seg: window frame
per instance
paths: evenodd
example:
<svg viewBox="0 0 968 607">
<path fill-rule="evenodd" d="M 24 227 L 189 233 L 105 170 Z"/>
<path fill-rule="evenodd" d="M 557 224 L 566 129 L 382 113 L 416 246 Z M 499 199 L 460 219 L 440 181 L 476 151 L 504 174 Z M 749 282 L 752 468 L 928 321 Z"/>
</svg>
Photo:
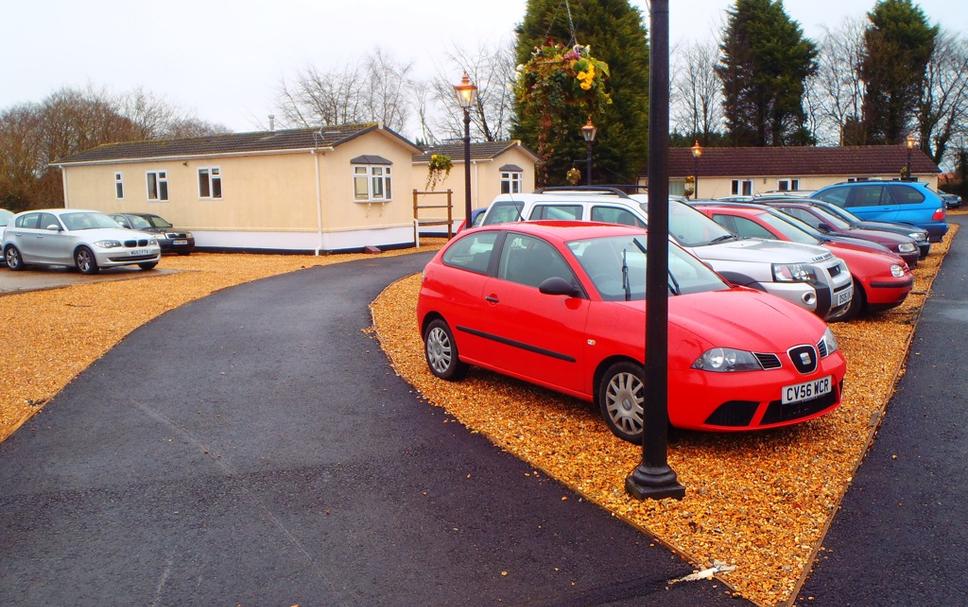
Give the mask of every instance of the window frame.
<svg viewBox="0 0 968 607">
<path fill-rule="evenodd" d="M 731 189 L 732 195 L 743 196 L 749 196 L 753 195 L 753 179 L 749 178 L 738 178 L 736 179 L 731 179 Z M 748 185 L 748 193 L 747 190 L 746 185 Z"/>
<path fill-rule="evenodd" d="M 798 192 L 800 179 L 791 177 L 777 179 L 777 189 L 782 192 Z"/>
<path fill-rule="evenodd" d="M 354 202 L 359 204 L 378 203 L 387 203 L 392 202 L 392 166 L 385 164 L 351 164 L 352 189 Z M 365 179 L 366 187 L 366 198 L 362 198 L 357 191 L 357 179 Z M 383 192 L 381 197 L 374 196 L 375 186 L 379 182 Z M 363 169 L 365 173 L 358 173 L 357 169 Z"/>
<path fill-rule="evenodd" d="M 500 194 L 516 194 L 521 193 L 523 181 L 523 172 L 519 171 L 502 171 L 500 174 Z M 507 184 L 508 189 L 505 191 L 505 184 Z"/>
<path fill-rule="evenodd" d="M 167 202 L 170 200 L 170 192 L 168 176 L 168 170 L 162 168 L 158 169 L 149 169 L 145 171 L 146 187 L 146 195 L 147 201 L 156 203 Z M 156 197 L 152 199 L 151 195 L 150 174 L 155 176 Z M 161 198 L 161 184 L 165 183 L 165 196 Z"/>
<path fill-rule="evenodd" d="M 222 176 L 220 166 L 215 165 L 211 166 L 198 167 L 196 171 L 196 182 L 198 198 L 201 200 L 222 200 L 222 184 L 221 186 Z M 208 196 L 202 196 L 202 171 L 207 172 Z M 218 196 L 215 195 L 215 182 L 218 181 Z"/>
<path fill-rule="evenodd" d="M 123 200 L 125 197 L 124 179 L 123 172 L 114 172 L 115 194 L 116 200 Z"/>
</svg>

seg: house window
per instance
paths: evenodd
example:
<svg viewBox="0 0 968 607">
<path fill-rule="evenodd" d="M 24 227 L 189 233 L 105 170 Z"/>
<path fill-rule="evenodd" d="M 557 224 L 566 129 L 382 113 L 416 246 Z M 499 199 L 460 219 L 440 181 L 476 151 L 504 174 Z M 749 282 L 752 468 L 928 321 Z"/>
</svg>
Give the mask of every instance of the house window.
<svg viewBox="0 0 968 607">
<path fill-rule="evenodd" d="M 737 195 L 752 196 L 752 180 L 747 179 L 743 180 L 739 179 L 733 179 L 731 182 L 731 191 L 732 195 Z"/>
<path fill-rule="evenodd" d="M 392 198 L 391 181 L 391 167 L 382 165 L 357 165 L 353 167 L 354 195 L 355 200 L 368 202 L 373 201 L 388 201 Z"/>
<path fill-rule="evenodd" d="M 146 171 L 147 189 L 147 197 L 149 201 L 168 201 L 168 188 L 167 171 L 162 170 Z"/>
<path fill-rule="evenodd" d="M 501 172 L 501 194 L 516 193 L 520 193 L 521 191 L 522 173 L 513 171 L 509 172 Z"/>
<path fill-rule="evenodd" d="M 116 199 L 124 199 L 124 192 L 123 175 L 120 171 L 115 174 L 115 181 Z"/>
<path fill-rule="evenodd" d="M 207 198 L 220 199 L 222 196 L 220 168 L 215 167 L 198 168 L 198 186 L 199 198 Z"/>
<path fill-rule="evenodd" d="M 799 191 L 799 178 L 785 178 L 778 180 L 778 184 L 777 189 L 782 192 L 793 191 Z"/>
</svg>

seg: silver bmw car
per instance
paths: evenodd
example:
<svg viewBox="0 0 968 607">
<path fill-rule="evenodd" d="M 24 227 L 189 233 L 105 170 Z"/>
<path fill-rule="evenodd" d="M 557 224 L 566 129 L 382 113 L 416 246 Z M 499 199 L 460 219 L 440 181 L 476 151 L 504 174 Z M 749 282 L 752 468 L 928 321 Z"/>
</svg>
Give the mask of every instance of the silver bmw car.
<svg viewBox="0 0 968 607">
<path fill-rule="evenodd" d="M 145 271 L 155 267 L 160 259 L 161 252 L 157 240 L 150 234 L 123 229 L 110 217 L 100 212 L 75 209 L 43 209 L 21 212 L 10 219 L 3 233 L 2 248 L 7 267 L 11 270 L 21 270 L 26 264 L 72 266 L 87 274 L 96 273 L 102 268 L 136 264 Z"/>
</svg>

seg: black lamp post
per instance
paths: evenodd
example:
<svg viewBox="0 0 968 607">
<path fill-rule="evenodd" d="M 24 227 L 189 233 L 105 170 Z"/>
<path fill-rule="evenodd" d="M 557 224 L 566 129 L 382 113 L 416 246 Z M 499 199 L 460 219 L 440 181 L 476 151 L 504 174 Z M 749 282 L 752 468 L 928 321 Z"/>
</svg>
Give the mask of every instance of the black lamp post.
<svg viewBox="0 0 968 607">
<path fill-rule="evenodd" d="M 591 117 L 589 116 L 587 123 L 581 127 L 581 132 L 586 144 L 587 149 L 586 162 L 586 185 L 592 185 L 592 145 L 595 139 L 597 129 L 591 120 Z"/>
<path fill-rule="evenodd" d="M 912 151 L 916 144 L 916 141 L 913 134 L 909 133 L 906 138 L 907 155 L 906 176 L 907 179 L 911 179 L 912 175 L 911 170 L 911 157 Z"/>
<path fill-rule="evenodd" d="M 465 180 L 465 219 L 469 228 L 472 214 L 471 191 L 470 148 L 470 109 L 475 99 L 477 88 L 472 82 L 465 71 L 460 84 L 454 86 L 457 99 L 460 106 L 463 110 L 464 132 L 464 158 Z"/>
<path fill-rule="evenodd" d="M 700 157 L 702 156 L 703 150 L 702 146 L 699 143 L 697 138 L 691 148 L 691 152 L 694 159 L 694 169 L 693 173 L 694 179 L 694 194 L 693 199 L 698 201 L 698 162 Z"/>
<path fill-rule="evenodd" d="M 668 216 L 669 54 L 669 0 L 652 0 L 650 4 L 650 28 L 651 36 L 649 94 L 650 99 L 648 173 L 649 185 L 648 208 L 648 229 L 646 285 L 645 386 L 643 444 L 642 462 L 626 479 L 626 491 L 637 499 L 683 498 L 686 492 L 667 462 L 668 398 L 668 310 L 669 288 L 668 261 Z"/>
</svg>

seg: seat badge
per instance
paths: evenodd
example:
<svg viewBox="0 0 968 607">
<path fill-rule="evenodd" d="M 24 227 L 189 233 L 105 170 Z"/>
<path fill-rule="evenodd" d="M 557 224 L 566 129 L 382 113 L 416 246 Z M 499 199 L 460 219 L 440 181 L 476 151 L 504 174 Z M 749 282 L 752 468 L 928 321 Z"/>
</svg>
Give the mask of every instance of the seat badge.
<svg viewBox="0 0 968 607">
<path fill-rule="evenodd" d="M 801 360 L 804 365 L 810 365 L 811 363 L 811 358 L 809 353 L 805 352 L 804 352 L 800 354 Z"/>
</svg>

